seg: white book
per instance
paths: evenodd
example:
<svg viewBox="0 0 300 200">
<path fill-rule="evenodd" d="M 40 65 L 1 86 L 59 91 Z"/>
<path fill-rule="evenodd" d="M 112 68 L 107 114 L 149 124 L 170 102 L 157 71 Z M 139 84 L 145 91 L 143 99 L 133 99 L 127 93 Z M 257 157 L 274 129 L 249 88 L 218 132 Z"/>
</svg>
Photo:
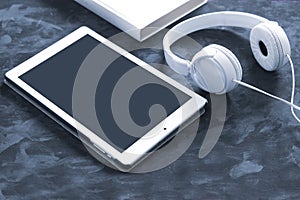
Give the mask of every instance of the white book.
<svg viewBox="0 0 300 200">
<path fill-rule="evenodd" d="M 208 0 L 74 0 L 89 9 L 112 24 L 124 31 L 139 41 L 142 41 L 148 38 L 185 15 L 205 4 Z"/>
</svg>

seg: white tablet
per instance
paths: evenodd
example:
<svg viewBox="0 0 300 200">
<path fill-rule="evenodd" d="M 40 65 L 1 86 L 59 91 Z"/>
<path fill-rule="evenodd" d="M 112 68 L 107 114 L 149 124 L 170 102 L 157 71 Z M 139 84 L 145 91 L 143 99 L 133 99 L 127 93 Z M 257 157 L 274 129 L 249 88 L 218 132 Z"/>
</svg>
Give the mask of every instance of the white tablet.
<svg viewBox="0 0 300 200">
<path fill-rule="evenodd" d="M 86 27 L 81 27 L 75 31 L 43 51 L 6 73 L 5 82 L 23 96 L 70 131 L 98 154 L 120 170 L 127 171 L 172 136 L 205 106 L 206 100 L 200 96 L 175 81 Z"/>
</svg>

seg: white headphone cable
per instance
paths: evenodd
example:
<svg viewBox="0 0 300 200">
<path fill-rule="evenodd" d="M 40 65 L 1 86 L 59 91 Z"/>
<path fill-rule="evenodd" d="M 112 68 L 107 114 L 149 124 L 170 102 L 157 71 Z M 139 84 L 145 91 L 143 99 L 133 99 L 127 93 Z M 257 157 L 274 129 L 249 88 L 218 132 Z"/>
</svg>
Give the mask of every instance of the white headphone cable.
<svg viewBox="0 0 300 200">
<path fill-rule="evenodd" d="M 295 70 L 293 62 L 290 55 L 287 54 L 287 57 L 289 60 L 292 72 L 292 91 L 291 98 L 291 102 L 294 106 L 295 91 L 296 89 L 295 76 Z M 291 111 L 295 119 L 300 123 L 300 119 L 299 118 L 295 113 L 294 107 L 291 107 Z"/>
<path fill-rule="evenodd" d="M 237 83 L 239 83 L 238 84 L 255 91 L 259 93 L 263 94 L 272 98 L 280 101 L 290 106 L 291 107 L 291 111 L 294 118 L 300 123 L 300 120 L 298 116 L 296 115 L 295 110 L 295 109 L 300 110 L 300 107 L 294 104 L 295 92 L 296 89 L 295 84 L 295 74 L 294 65 L 293 63 L 290 55 L 286 55 L 290 63 L 291 68 L 292 72 L 292 89 L 291 100 L 290 102 L 284 99 L 271 94 L 260 89 L 256 88 L 256 87 L 241 81 L 236 80 L 232 80 Z"/>
</svg>

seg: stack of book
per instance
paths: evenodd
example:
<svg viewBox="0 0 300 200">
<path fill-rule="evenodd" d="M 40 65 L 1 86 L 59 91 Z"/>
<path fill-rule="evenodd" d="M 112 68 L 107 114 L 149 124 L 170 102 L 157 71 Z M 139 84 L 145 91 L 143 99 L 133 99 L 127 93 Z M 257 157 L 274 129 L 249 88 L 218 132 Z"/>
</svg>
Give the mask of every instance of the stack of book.
<svg viewBox="0 0 300 200">
<path fill-rule="evenodd" d="M 89 9 L 101 17 L 122 30 L 126 32 L 138 41 L 142 41 L 148 38 L 185 15 L 205 4 L 208 0 L 74 0 Z"/>
</svg>

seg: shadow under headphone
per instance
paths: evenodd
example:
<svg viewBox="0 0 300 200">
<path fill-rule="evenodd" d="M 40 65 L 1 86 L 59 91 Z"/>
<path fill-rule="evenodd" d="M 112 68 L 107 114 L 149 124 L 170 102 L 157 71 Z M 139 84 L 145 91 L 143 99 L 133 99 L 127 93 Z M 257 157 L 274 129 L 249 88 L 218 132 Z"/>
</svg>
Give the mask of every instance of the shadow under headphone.
<svg viewBox="0 0 300 200">
<path fill-rule="evenodd" d="M 237 85 L 241 85 L 281 101 L 291 106 L 292 113 L 296 120 L 300 123 L 300 119 L 296 115 L 294 109 L 300 110 L 299 106 L 294 105 L 295 85 L 295 81 L 294 66 L 290 56 L 291 52 L 291 47 L 287 36 L 283 28 L 279 26 L 277 22 L 270 21 L 262 17 L 252 14 L 240 12 L 228 11 L 205 14 L 194 17 L 180 23 L 170 30 L 164 37 L 163 44 L 166 62 L 176 72 L 185 76 L 190 75 L 199 87 L 206 92 L 217 94 L 224 94 L 234 89 Z M 196 54 L 191 61 L 179 57 L 172 52 L 171 45 L 181 38 L 193 32 L 211 28 L 219 27 L 220 26 L 225 26 L 246 28 L 251 29 L 250 38 L 250 42 L 253 55 L 262 68 L 268 71 L 274 71 L 280 67 L 285 65 L 290 62 L 292 70 L 293 84 L 292 97 L 290 102 L 259 89 L 246 83 L 242 82 L 242 68 L 240 63 L 236 56 L 228 49 L 215 43 L 205 47 Z"/>
</svg>

